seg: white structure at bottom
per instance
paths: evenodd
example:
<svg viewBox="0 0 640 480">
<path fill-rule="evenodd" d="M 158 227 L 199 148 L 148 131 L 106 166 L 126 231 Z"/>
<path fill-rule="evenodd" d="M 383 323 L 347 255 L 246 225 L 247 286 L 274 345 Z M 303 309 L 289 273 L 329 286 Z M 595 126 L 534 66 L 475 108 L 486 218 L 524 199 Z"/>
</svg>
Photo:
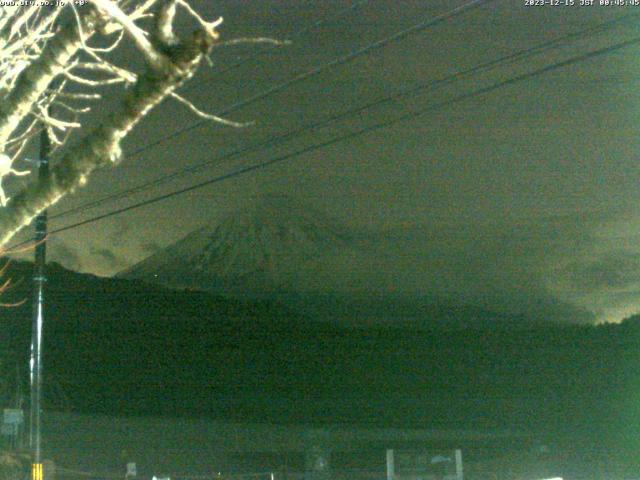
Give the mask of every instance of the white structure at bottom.
<svg viewBox="0 0 640 480">
<path fill-rule="evenodd" d="M 439 451 L 421 450 L 398 450 L 388 449 L 386 453 L 387 461 L 387 480 L 463 480 L 463 474 L 462 453 L 460 449 L 443 452 Z"/>
</svg>

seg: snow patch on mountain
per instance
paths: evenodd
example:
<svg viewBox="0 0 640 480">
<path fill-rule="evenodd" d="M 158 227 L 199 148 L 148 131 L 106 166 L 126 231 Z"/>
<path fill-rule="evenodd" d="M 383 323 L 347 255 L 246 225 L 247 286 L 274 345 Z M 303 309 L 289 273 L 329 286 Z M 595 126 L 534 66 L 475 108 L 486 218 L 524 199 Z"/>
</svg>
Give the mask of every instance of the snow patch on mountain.
<svg viewBox="0 0 640 480">
<path fill-rule="evenodd" d="M 224 293 L 266 293 L 299 288 L 308 279 L 322 270 L 322 257 L 331 253 L 350 248 L 349 235 L 334 222 L 311 207 L 299 203 L 290 197 L 272 195 L 259 197 L 252 203 L 227 214 L 216 224 L 202 227 L 192 232 L 182 239 L 121 273 L 121 277 L 137 278 L 177 287 L 189 287 Z"/>
</svg>

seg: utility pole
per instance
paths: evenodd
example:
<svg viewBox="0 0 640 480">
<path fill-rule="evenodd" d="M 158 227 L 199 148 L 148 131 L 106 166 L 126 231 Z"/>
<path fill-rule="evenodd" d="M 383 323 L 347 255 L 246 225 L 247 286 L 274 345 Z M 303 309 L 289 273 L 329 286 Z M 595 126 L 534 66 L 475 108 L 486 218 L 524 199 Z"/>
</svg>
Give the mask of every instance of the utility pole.
<svg viewBox="0 0 640 480">
<path fill-rule="evenodd" d="M 35 218 L 35 258 L 33 279 L 34 285 L 32 331 L 30 362 L 30 428 L 29 443 L 32 454 L 32 480 L 43 480 L 43 473 L 41 453 L 41 411 L 42 389 L 42 341 L 44 314 L 44 289 L 46 281 L 45 267 L 46 259 L 47 212 L 46 209 Z M 51 149 L 51 144 L 47 129 L 43 128 L 40 138 L 40 152 L 38 166 L 38 182 L 45 181 L 49 174 L 49 157 Z"/>
</svg>

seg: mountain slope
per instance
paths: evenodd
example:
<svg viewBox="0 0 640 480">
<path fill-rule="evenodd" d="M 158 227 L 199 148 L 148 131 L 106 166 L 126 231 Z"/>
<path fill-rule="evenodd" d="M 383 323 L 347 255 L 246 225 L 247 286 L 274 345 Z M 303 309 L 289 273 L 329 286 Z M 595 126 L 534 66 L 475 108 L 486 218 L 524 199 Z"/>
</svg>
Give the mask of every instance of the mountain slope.
<svg viewBox="0 0 640 480">
<path fill-rule="evenodd" d="M 400 327 L 421 325 L 441 328 L 492 327 L 528 327 L 535 321 L 524 313 L 509 313 L 475 305 L 471 302 L 418 291 L 429 288 L 418 281 L 421 270 L 429 270 L 429 263 L 395 264 L 386 258 L 375 235 L 358 233 L 336 223 L 311 207 L 286 196 L 271 195 L 259 197 L 253 202 L 226 215 L 216 223 L 202 227 L 169 246 L 119 274 L 120 278 L 138 279 L 174 288 L 189 288 L 237 298 L 264 298 L 284 304 L 305 317 L 350 326 L 366 327 L 376 325 Z M 413 293 L 402 291 L 412 284 Z M 395 249 L 401 251 L 401 243 Z"/>
<path fill-rule="evenodd" d="M 384 425 L 456 426 L 466 428 L 501 426 L 541 428 L 566 427 L 568 421 L 610 429 L 612 413 L 633 400 L 638 370 L 638 327 L 630 321 L 623 325 L 598 327 L 552 326 L 524 331 L 497 329 L 488 324 L 482 329 L 347 329 L 326 323 L 310 322 L 273 303 L 222 298 L 203 292 L 172 290 L 139 282 L 82 275 L 51 264 L 48 270 L 44 332 L 45 408 L 64 408 L 85 413 L 183 415 L 254 421 L 314 423 L 376 423 Z M 0 309 L 0 365 L 9 373 L 3 379 L 14 378 L 16 365 L 27 378 L 31 305 L 30 264 L 14 263 L 7 275 L 22 282 L 3 301 L 27 300 L 21 307 Z"/>
<path fill-rule="evenodd" d="M 189 234 L 181 240 L 119 274 L 120 278 L 137 278 L 174 287 L 189 287 L 226 294 L 263 295 L 296 288 L 301 275 L 307 275 L 318 268 L 317 262 L 320 257 L 334 250 L 349 248 L 348 235 L 321 214 L 284 196 L 266 196 L 258 199 L 254 204 L 229 214 L 215 225 L 203 227 Z"/>
</svg>

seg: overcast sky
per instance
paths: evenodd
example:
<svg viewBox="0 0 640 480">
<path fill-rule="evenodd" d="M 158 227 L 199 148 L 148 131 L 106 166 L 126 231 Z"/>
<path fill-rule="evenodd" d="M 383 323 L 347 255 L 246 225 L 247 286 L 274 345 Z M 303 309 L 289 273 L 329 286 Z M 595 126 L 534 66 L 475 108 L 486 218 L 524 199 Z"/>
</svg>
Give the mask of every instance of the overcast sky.
<svg viewBox="0 0 640 480">
<path fill-rule="evenodd" d="M 372 257 L 365 252 L 351 273 L 381 288 L 415 291 L 442 291 L 502 309 L 534 309 L 584 320 L 615 321 L 640 310 L 640 172 L 637 130 L 640 118 L 640 48 L 634 45 L 604 56 L 589 59 L 389 127 L 291 159 L 280 164 L 52 237 L 50 258 L 78 270 L 109 276 L 239 205 L 268 192 L 288 195 L 380 240 Z M 125 159 L 119 168 L 97 172 L 86 187 L 51 210 L 53 215 L 186 166 L 202 163 L 287 130 L 411 86 L 421 84 L 612 19 L 640 13 L 640 7 L 526 6 L 524 0 L 496 0 L 474 11 L 412 35 L 247 106 L 229 115 L 232 120 L 256 122 L 248 128 L 236 129 L 206 124 L 134 156 L 127 154 L 197 120 L 183 106 L 169 101 L 152 113 L 126 142 Z M 192 2 L 203 14 L 224 16 L 223 37 L 264 36 L 292 40 L 292 46 L 272 48 L 228 72 L 223 70 L 265 47 L 229 47 L 213 52 L 214 68 L 205 68 L 183 91 L 202 109 L 216 112 L 330 60 L 465 3 L 460 1 L 369 0 L 345 15 L 351 1 L 304 0 L 202 1 Z M 204 170 L 134 196 L 52 221 L 55 228 L 292 151 L 342 133 L 397 116 L 535 69 L 640 35 L 637 17 L 603 33 L 590 35 L 547 52 L 381 108 L 374 108 L 324 130 L 299 136 L 284 146 L 216 163 Z"/>
</svg>

